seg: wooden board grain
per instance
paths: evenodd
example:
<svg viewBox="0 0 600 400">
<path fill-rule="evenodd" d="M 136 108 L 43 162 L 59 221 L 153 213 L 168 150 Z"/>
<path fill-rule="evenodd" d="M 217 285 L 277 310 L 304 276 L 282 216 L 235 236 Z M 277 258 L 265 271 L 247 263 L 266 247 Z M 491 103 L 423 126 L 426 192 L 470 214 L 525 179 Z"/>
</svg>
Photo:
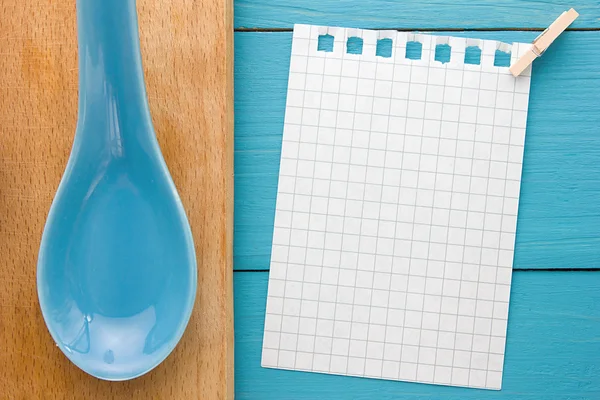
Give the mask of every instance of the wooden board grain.
<svg viewBox="0 0 600 400">
<path fill-rule="evenodd" d="M 515 269 L 579 269 L 600 268 L 600 164 L 599 106 L 600 72 L 597 56 L 600 52 L 600 32 L 571 32 L 562 35 L 534 65 L 530 98 L 514 265 Z M 236 270 L 268 269 L 271 248 L 287 84 L 292 37 L 291 32 L 237 32 L 235 53 L 236 107 L 235 126 L 235 184 L 236 188 L 234 262 Z M 496 31 L 492 32 L 434 32 L 443 35 L 466 36 L 494 40 L 531 42 L 538 32 L 520 31 Z"/>
<path fill-rule="evenodd" d="M 365 0 L 235 0 L 235 27 L 252 29 L 279 28 L 290 28 L 296 23 L 378 29 L 408 29 L 413 30 L 444 29 L 519 28 L 544 30 L 563 12 L 573 6 L 581 15 L 569 28 L 573 29 L 600 29 L 600 10 L 597 0 L 580 0 L 571 3 L 558 0 L 476 0 L 431 0 L 427 1 L 415 0 Z"/>
<path fill-rule="evenodd" d="M 38 304 L 35 280 L 37 252 L 46 216 L 66 163 L 74 134 L 77 111 L 77 69 L 75 1 L 31 0 L 4 0 L 0 5 L 0 399 L 233 399 L 233 327 L 232 270 L 233 206 L 233 55 L 232 1 L 228 0 L 138 0 L 138 8 L 142 53 L 151 111 L 158 139 L 191 223 L 198 257 L 198 291 L 194 311 L 186 332 L 173 354 L 149 374 L 129 382 L 104 382 L 87 375 L 73 366 L 54 344 L 44 324 Z"/>
</svg>

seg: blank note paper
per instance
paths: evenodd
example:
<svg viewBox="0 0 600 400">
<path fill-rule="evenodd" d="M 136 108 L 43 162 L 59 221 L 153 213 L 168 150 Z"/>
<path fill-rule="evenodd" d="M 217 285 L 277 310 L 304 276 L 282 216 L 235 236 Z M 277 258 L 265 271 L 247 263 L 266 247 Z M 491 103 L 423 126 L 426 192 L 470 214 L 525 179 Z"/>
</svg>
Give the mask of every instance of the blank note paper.
<svg viewBox="0 0 600 400">
<path fill-rule="evenodd" d="M 296 25 L 294 30 L 271 261 L 262 358 L 265 367 L 438 384 L 496 389 L 501 386 L 530 78 L 530 69 L 515 79 L 506 67 L 494 66 L 498 51 L 511 52 L 512 62 L 531 45 L 397 32 Z M 435 52 L 451 53 L 445 64 Z"/>
</svg>

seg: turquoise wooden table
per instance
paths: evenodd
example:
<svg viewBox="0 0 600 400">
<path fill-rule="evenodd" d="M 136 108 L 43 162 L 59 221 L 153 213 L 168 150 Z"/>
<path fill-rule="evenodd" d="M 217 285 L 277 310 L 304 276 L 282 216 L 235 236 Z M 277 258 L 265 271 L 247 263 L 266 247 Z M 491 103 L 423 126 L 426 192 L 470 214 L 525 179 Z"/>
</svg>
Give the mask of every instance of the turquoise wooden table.
<svg viewBox="0 0 600 400">
<path fill-rule="evenodd" d="M 556 0 L 424 0 L 236 0 L 235 5 L 235 238 L 234 246 L 235 318 L 235 386 L 237 399 L 489 399 L 600 399 L 600 6 L 597 0 L 581 0 L 577 3 L 564 4 Z M 534 65 L 527 130 L 503 386 L 499 392 L 265 369 L 259 367 L 270 254 L 293 22 L 366 28 L 386 28 L 408 30 L 432 30 L 440 33 L 505 41 L 530 42 L 563 11 L 571 6 L 580 13 L 580 17 Z"/>
</svg>

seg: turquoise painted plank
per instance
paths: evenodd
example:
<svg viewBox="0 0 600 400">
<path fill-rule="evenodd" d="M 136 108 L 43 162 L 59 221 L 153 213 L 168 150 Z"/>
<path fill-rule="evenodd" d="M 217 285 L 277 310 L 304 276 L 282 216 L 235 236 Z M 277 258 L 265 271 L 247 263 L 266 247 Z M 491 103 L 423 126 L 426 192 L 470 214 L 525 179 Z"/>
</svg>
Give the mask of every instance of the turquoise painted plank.
<svg viewBox="0 0 600 400">
<path fill-rule="evenodd" d="M 235 386 L 236 399 L 270 399 L 274 400 L 333 399 L 379 400 L 390 399 L 416 400 L 431 399 L 460 400 L 511 399 L 527 400 L 594 399 L 600 398 L 600 306 L 600 272 L 522 272 L 514 272 L 512 289 L 503 385 L 501 392 L 339 376 L 260 368 L 260 358 L 267 287 L 267 273 L 248 273 L 238 272 L 234 274 L 235 296 Z"/>
<path fill-rule="evenodd" d="M 566 32 L 543 57 L 535 62 L 531 92 L 514 268 L 600 268 L 600 139 L 600 56 L 600 32 Z M 236 269 L 268 269 L 272 234 L 291 42 L 291 33 L 244 33 L 236 33 L 235 62 L 235 217 L 234 264 Z M 507 41 L 530 41 L 536 36 L 536 32 L 453 32 L 457 35 Z"/>
<path fill-rule="evenodd" d="M 562 12 L 572 6 L 581 14 L 572 27 L 584 28 L 600 28 L 600 11 L 597 0 L 582 0 L 571 4 L 558 0 L 506 0 L 502 1 L 490 0 L 480 0 L 476 2 L 465 0 L 447 0 L 422 2 L 418 0 L 372 0 L 368 1 L 356 0 L 301 0 L 236 0 L 234 9 L 235 27 L 258 28 L 289 28 L 295 23 L 302 23 L 367 28 L 430 28 L 504 28 L 508 27 L 529 28 L 545 28 Z"/>
</svg>

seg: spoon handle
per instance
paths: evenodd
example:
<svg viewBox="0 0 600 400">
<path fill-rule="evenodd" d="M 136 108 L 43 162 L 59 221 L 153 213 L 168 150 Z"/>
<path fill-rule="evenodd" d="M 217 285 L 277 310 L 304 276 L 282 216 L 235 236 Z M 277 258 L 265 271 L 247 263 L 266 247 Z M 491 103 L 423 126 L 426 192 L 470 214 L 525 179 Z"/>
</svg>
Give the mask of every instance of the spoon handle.
<svg viewBox="0 0 600 400">
<path fill-rule="evenodd" d="M 90 140 L 96 143 L 98 149 L 106 146 L 106 141 L 111 142 L 111 156 L 123 156 L 123 149 L 132 143 L 143 144 L 155 141 L 145 88 L 140 50 L 135 0 L 77 0 L 77 11 L 79 54 L 79 104 L 77 141 Z"/>
</svg>

